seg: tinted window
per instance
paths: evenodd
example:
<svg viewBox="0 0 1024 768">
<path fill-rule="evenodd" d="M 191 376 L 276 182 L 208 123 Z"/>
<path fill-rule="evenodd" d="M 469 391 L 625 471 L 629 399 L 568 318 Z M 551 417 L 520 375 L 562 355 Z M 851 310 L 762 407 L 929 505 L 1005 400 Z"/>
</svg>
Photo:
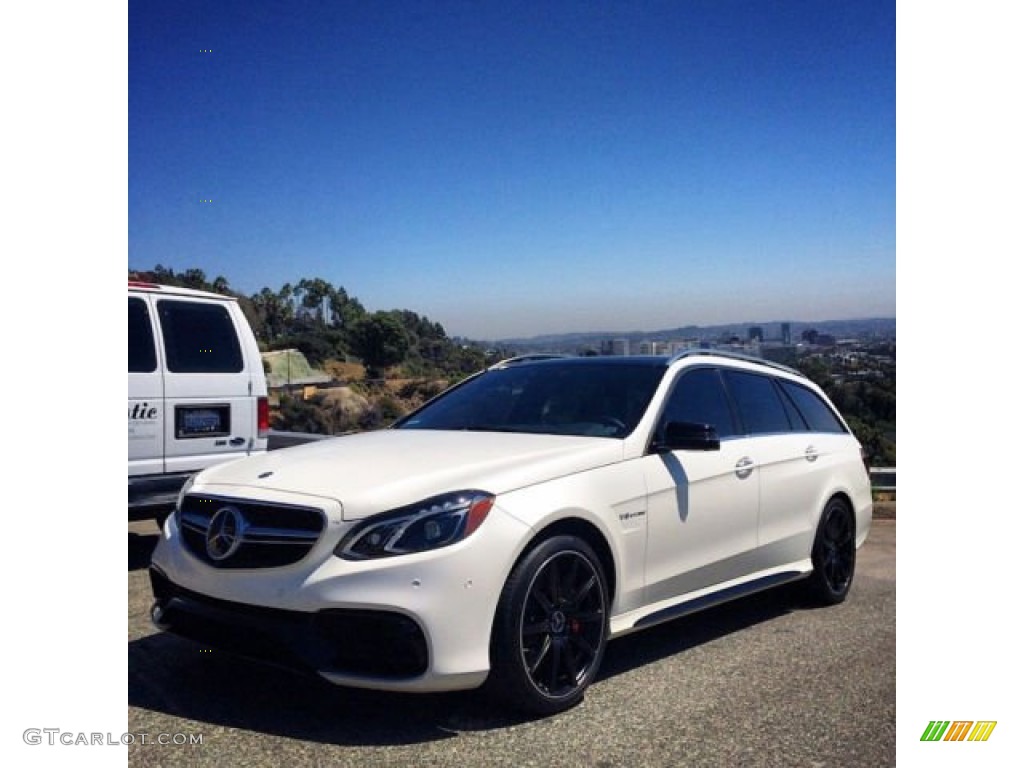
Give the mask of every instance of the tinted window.
<svg viewBox="0 0 1024 768">
<path fill-rule="evenodd" d="M 780 381 L 781 386 L 793 401 L 809 425 L 811 430 L 816 432 L 839 433 L 846 433 L 845 429 L 830 407 L 815 393 L 808 389 L 792 382 Z"/>
<path fill-rule="evenodd" d="M 541 433 L 609 437 L 623 437 L 632 432 L 645 410 L 665 370 L 663 366 L 565 362 L 514 366 L 486 372 L 468 381 L 398 423 L 398 429 L 468 430 Z"/>
<path fill-rule="evenodd" d="M 760 434 L 787 432 L 792 429 L 784 406 L 771 378 L 757 374 L 728 370 L 723 373 L 747 434 L 755 435 Z"/>
<path fill-rule="evenodd" d="M 806 432 L 811 430 L 807 422 L 789 397 L 784 393 L 780 391 L 780 397 L 793 430 L 799 432 Z M 774 383 L 777 388 L 781 385 L 781 381 L 776 379 Z"/>
<path fill-rule="evenodd" d="M 128 372 L 151 372 L 156 370 L 156 361 L 155 348 L 150 319 L 146 302 L 137 298 L 128 298 Z"/>
<path fill-rule="evenodd" d="M 709 424 L 715 428 L 720 438 L 730 437 L 737 434 L 732 412 L 718 372 L 714 369 L 707 368 L 685 372 L 677 383 L 670 397 L 662 417 L 662 424 L 672 421 Z"/>
<path fill-rule="evenodd" d="M 184 373 L 219 373 L 240 372 L 243 368 L 242 354 L 232 321 L 225 307 L 221 305 L 172 300 L 159 300 L 158 308 L 164 339 L 168 371 Z"/>
</svg>

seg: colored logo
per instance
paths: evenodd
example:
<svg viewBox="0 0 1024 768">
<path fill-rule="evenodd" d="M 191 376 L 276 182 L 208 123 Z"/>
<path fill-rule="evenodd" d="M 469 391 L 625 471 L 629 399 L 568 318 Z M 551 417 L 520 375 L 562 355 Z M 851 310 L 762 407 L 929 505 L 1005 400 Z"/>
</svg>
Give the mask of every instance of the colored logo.
<svg viewBox="0 0 1024 768">
<path fill-rule="evenodd" d="M 921 737 L 920 741 L 987 741 L 997 724 L 997 721 L 930 721 Z"/>
</svg>

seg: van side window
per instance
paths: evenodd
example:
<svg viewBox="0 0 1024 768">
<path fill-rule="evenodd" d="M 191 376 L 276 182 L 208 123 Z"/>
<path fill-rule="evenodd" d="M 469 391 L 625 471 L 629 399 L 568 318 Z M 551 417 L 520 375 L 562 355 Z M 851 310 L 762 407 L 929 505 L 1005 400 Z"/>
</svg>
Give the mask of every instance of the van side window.
<svg viewBox="0 0 1024 768">
<path fill-rule="evenodd" d="M 685 372 L 677 382 L 670 396 L 661 420 L 661 429 L 670 421 L 709 424 L 715 428 L 719 438 L 727 438 L 737 434 L 733 414 L 717 370 L 710 368 L 703 368 Z"/>
<path fill-rule="evenodd" d="M 243 371 L 243 360 L 240 346 L 233 323 L 225 307 L 220 305 L 167 299 L 163 299 L 158 302 L 158 313 L 162 327 L 168 371 L 182 373 L 234 373 Z"/>
<path fill-rule="evenodd" d="M 757 374 L 727 369 L 723 374 L 733 399 L 737 406 L 747 434 L 752 435 L 778 433 L 787 433 L 793 429 L 779 394 L 774 386 L 771 378 Z"/>
<path fill-rule="evenodd" d="M 802 386 L 788 381 L 780 381 L 784 391 L 793 401 L 807 422 L 811 430 L 815 432 L 836 433 L 846 433 L 846 429 L 832 411 L 820 398 L 817 394 Z"/>
<path fill-rule="evenodd" d="M 151 321 L 146 303 L 143 299 L 129 297 L 128 302 L 128 372 L 152 372 L 156 370 L 156 356 Z"/>
</svg>

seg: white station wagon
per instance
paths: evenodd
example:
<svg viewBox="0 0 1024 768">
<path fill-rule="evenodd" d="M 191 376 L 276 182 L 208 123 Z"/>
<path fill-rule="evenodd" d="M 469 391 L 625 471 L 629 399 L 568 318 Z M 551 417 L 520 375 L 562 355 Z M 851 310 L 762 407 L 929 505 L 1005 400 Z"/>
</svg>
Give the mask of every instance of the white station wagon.
<svg viewBox="0 0 1024 768">
<path fill-rule="evenodd" d="M 609 639 L 783 583 L 803 579 L 810 594 L 825 605 L 844 601 L 853 580 L 856 552 L 868 535 L 872 511 L 870 484 L 859 443 L 820 389 L 795 370 L 761 361 L 697 349 L 673 357 L 618 357 L 507 361 L 465 380 L 386 430 L 346 436 L 255 456 L 205 470 L 184 488 L 152 558 L 153 620 L 157 627 L 235 653 L 314 671 L 337 684 L 402 691 L 434 691 L 486 686 L 515 708 L 546 715 L 575 705 L 596 676 Z"/>
</svg>

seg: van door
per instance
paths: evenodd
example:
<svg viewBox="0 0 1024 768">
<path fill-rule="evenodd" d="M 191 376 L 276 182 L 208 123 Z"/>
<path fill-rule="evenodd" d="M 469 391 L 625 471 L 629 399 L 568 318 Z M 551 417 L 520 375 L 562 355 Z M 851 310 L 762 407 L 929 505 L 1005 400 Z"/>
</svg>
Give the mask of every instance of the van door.
<svg viewBox="0 0 1024 768">
<path fill-rule="evenodd" d="M 156 328 L 151 304 L 146 294 L 128 296 L 128 476 L 159 474 L 164 472 L 164 429 L 163 382 L 159 357 L 162 352 L 154 341 Z"/>
<path fill-rule="evenodd" d="M 238 308 L 228 302 L 196 298 L 155 298 L 165 357 L 164 390 L 166 406 L 164 415 L 165 449 L 165 471 L 171 473 L 198 470 L 223 460 L 228 453 L 243 456 L 252 447 L 256 432 L 256 405 L 251 390 L 251 375 L 239 337 L 234 312 Z"/>
</svg>

